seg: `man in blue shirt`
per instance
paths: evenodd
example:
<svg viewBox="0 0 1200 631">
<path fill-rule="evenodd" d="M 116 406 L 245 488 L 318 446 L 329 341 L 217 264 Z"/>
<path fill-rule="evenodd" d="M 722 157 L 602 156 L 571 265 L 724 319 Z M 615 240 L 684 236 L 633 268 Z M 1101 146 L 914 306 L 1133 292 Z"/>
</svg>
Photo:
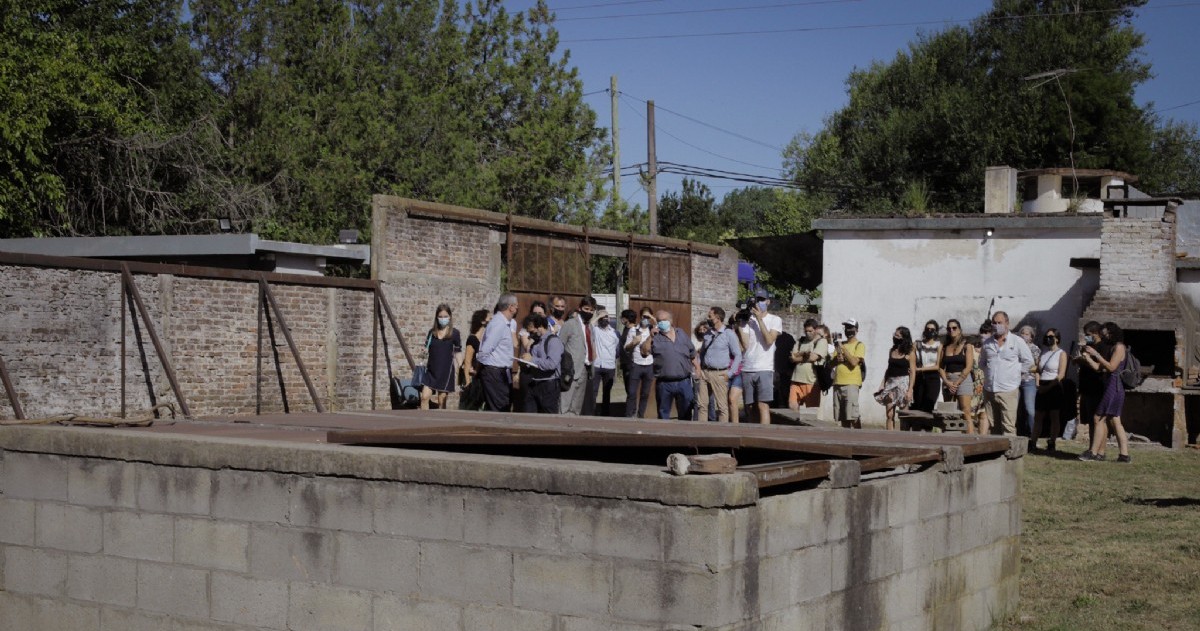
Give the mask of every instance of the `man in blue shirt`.
<svg viewBox="0 0 1200 631">
<path fill-rule="evenodd" d="M 697 396 L 698 420 L 708 420 L 710 391 L 715 400 L 718 422 L 729 422 L 730 416 L 728 391 L 730 379 L 741 369 L 742 355 L 740 344 L 734 332 L 725 326 L 725 312 L 722 308 L 715 306 L 710 308 L 707 318 L 710 330 L 705 336 L 700 349 L 701 381 Z"/>
<path fill-rule="evenodd" d="M 487 409 L 493 411 L 509 411 L 511 399 L 511 380 L 510 373 L 514 359 L 513 336 L 510 323 L 518 312 L 518 301 L 516 296 L 507 292 L 499 298 L 494 314 L 485 331 L 477 356 Z"/>
<path fill-rule="evenodd" d="M 657 314 L 656 332 L 643 342 L 639 350 L 644 357 L 653 355 L 656 384 L 656 395 L 660 419 L 668 420 L 673 402 L 680 420 L 690 419 L 693 400 L 692 379 L 697 371 L 695 349 L 687 332 L 672 325 L 672 314 L 661 309 Z"/>
</svg>

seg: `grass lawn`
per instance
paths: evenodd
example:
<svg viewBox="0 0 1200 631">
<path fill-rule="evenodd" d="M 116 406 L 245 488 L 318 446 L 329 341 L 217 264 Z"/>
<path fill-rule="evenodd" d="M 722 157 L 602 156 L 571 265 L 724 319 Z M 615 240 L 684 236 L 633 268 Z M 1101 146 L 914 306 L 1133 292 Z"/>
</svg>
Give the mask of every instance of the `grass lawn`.
<svg viewBox="0 0 1200 631">
<path fill-rule="evenodd" d="M 1200 451 L 1133 447 L 1131 465 L 1115 464 L 1116 447 L 1110 444 L 1107 462 L 1080 462 L 1073 458 L 1084 449 L 1082 443 L 1058 442 L 1068 450 L 1056 456 L 1027 455 L 1023 483 L 1023 529 L 1019 611 L 998 628 L 1008 630 L 1064 630 L 1118 629 L 1123 630 L 1200 629 Z"/>
</svg>

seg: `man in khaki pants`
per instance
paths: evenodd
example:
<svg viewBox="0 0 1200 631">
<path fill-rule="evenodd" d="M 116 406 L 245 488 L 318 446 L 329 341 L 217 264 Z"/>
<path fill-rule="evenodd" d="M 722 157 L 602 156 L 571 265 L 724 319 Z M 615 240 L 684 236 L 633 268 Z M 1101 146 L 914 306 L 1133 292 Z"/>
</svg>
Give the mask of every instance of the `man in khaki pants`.
<svg viewBox="0 0 1200 631">
<path fill-rule="evenodd" d="M 1033 358 L 1029 347 L 1020 336 L 1011 335 L 1009 329 L 1009 317 L 1005 311 L 997 311 L 991 319 L 994 329 L 993 336 L 984 340 L 981 347 L 979 363 L 984 375 L 984 400 L 992 420 L 992 433 L 1016 434 L 1017 410 L 1022 371 L 1027 371 L 1033 366 Z"/>
<path fill-rule="evenodd" d="M 707 317 L 709 331 L 703 339 L 699 355 L 701 370 L 701 382 L 698 391 L 696 420 L 708 421 L 709 396 L 714 397 L 717 410 L 717 421 L 722 422 L 729 422 L 730 416 L 728 392 L 730 379 L 741 368 L 742 356 L 740 344 L 735 333 L 725 327 L 725 313 L 722 308 L 713 306 L 709 311 Z"/>
</svg>

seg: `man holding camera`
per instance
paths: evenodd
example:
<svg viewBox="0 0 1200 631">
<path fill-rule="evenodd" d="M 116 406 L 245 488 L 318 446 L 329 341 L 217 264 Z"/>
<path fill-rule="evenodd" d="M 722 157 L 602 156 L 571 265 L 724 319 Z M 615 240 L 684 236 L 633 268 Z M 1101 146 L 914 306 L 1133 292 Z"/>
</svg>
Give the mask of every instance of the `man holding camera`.
<svg viewBox="0 0 1200 631">
<path fill-rule="evenodd" d="M 861 429 L 861 418 L 859 408 L 859 397 L 864 375 L 866 349 L 864 344 L 856 338 L 859 326 L 855 318 L 849 318 L 843 322 L 843 336 L 839 336 L 835 341 L 835 350 L 832 360 L 835 365 L 833 386 L 834 394 L 833 408 L 834 418 L 845 428 Z"/>
<path fill-rule="evenodd" d="M 743 324 L 742 317 L 738 318 L 741 332 L 748 343 L 744 356 L 743 371 L 743 383 L 744 399 L 747 406 L 754 405 L 757 410 L 760 424 L 769 424 L 770 420 L 769 405 L 774 399 L 775 341 L 782 332 L 782 318 L 768 312 L 771 300 L 762 292 L 757 292 L 755 302 L 749 306 L 749 318 Z"/>
<path fill-rule="evenodd" d="M 709 332 L 705 334 L 700 351 L 701 375 L 697 398 L 698 420 L 707 420 L 710 392 L 715 402 L 718 422 L 729 422 L 730 418 L 728 395 L 730 379 L 740 370 L 742 359 L 740 344 L 735 334 L 725 327 L 725 311 L 718 306 L 712 306 L 708 313 Z"/>
</svg>

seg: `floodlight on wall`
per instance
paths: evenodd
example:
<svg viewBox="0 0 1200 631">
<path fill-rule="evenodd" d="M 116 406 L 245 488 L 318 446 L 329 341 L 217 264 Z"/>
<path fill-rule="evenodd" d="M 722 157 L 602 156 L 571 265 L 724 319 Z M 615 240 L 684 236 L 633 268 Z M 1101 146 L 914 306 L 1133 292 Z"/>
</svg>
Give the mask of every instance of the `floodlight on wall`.
<svg viewBox="0 0 1200 631">
<path fill-rule="evenodd" d="M 339 230 L 338 243 L 343 244 L 356 244 L 359 242 L 360 234 L 358 230 L 354 229 L 350 229 L 346 230 Z"/>
<path fill-rule="evenodd" d="M 223 217 L 218 219 L 218 224 L 220 232 L 225 233 L 229 233 L 233 231 L 232 219 L 228 217 Z"/>
<path fill-rule="evenodd" d="M 990 228 L 986 229 L 985 237 L 988 238 L 992 237 L 994 233 L 994 229 L 993 228 Z"/>
</svg>

